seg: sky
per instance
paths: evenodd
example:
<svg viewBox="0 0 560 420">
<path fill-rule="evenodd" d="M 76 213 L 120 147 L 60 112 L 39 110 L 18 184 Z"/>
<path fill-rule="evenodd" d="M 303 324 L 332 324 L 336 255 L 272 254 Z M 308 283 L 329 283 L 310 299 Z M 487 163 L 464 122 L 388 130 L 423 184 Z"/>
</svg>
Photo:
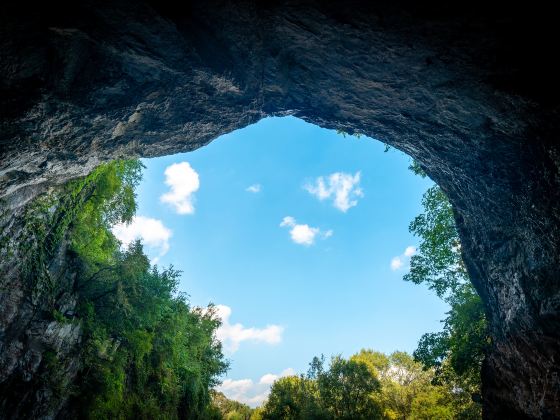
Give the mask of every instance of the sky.
<svg viewBox="0 0 560 420">
<path fill-rule="evenodd" d="M 138 214 L 130 225 L 115 225 L 114 231 L 124 244 L 138 237 L 142 239 L 148 256 L 161 267 L 171 265 L 182 271 L 180 290 L 189 294 L 191 305 L 204 306 L 214 302 L 223 324 L 217 333 L 231 366 L 219 389 L 229 397 L 254 406 L 263 402 L 274 379 L 284 375 L 305 373 L 312 358 L 320 354 L 350 356 L 365 347 L 388 353 L 397 350 L 412 352 L 423 333 L 441 330 L 441 321 L 448 307 L 425 287 L 402 281 L 411 257 L 416 251 L 418 240 L 407 231 L 410 221 L 421 212 L 421 197 L 432 181 L 415 176 L 408 168 L 411 158 L 393 148 L 386 153 L 384 143 L 365 137 L 344 136 L 291 117 L 265 119 L 255 124 L 220 137 L 208 145 L 193 152 L 143 160 L 146 167 L 138 193 Z"/>
</svg>

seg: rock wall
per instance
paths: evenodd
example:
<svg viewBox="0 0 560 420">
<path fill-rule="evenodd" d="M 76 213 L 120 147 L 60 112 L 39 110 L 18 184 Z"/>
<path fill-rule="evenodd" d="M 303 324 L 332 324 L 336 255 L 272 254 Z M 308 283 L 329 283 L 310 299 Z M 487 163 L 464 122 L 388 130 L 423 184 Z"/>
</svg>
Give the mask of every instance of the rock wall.
<svg viewBox="0 0 560 420">
<path fill-rule="evenodd" d="M 0 419 L 31 418 L 56 418 L 69 396 L 80 366 L 82 326 L 74 316 L 78 299 L 75 287 L 79 266 L 76 260 L 68 250 L 66 234 L 70 220 L 64 218 L 71 210 L 71 203 L 64 195 L 62 189 L 56 188 L 37 197 L 31 202 L 10 213 L 3 212 L 0 217 L 1 234 L 0 259 Z"/>
<path fill-rule="evenodd" d="M 122 156 L 157 156 L 199 148 L 218 136 L 271 115 L 293 115 L 324 127 L 362 133 L 385 142 L 412 155 L 448 195 L 454 207 L 468 270 L 486 305 L 493 341 L 483 372 L 483 395 L 486 418 L 560 418 L 560 153 L 559 84 L 557 80 L 555 13 L 537 7 L 506 7 L 431 1 L 418 4 L 401 1 L 190 1 L 179 7 L 168 1 L 89 1 L 50 4 L 37 8 L 23 2 L 8 5 L 0 18 L 0 192 L 6 211 L 16 214 L 19 208 L 50 186 L 89 172 L 99 162 Z"/>
</svg>

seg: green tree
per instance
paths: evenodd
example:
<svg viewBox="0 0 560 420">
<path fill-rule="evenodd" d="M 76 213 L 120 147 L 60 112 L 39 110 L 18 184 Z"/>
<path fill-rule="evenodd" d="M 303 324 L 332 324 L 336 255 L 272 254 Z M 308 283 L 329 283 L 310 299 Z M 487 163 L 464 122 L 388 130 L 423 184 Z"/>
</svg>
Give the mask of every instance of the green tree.
<svg viewBox="0 0 560 420">
<path fill-rule="evenodd" d="M 442 190 L 436 185 L 427 190 L 422 199 L 423 213 L 414 218 L 409 227 L 410 232 L 419 237 L 421 242 L 418 248 L 418 253 L 412 256 L 410 271 L 404 276 L 405 280 L 420 284 L 424 283 L 441 298 L 446 298 L 452 295 L 465 285 L 470 283 L 460 252 L 461 248 L 458 233 L 456 229 L 452 207 Z"/>
<path fill-rule="evenodd" d="M 82 188 L 86 190 L 86 200 L 75 216 L 71 231 L 72 249 L 90 264 L 100 263 L 104 265 L 111 260 L 119 243 L 109 230 L 113 224 L 121 222 L 130 222 L 136 211 L 135 189 L 141 180 L 143 166 L 138 160 L 129 160 L 125 161 L 117 161 L 99 166 L 87 178 Z"/>
<path fill-rule="evenodd" d="M 318 419 L 322 418 L 319 403 L 319 396 L 316 382 L 310 379 L 300 376 L 290 376 L 281 378 L 274 382 L 267 400 L 262 409 L 261 417 L 265 420 L 282 419 Z"/>
<path fill-rule="evenodd" d="M 366 419 L 379 418 L 381 413 L 380 407 L 374 397 L 375 393 L 380 391 L 380 382 L 366 364 L 356 360 L 346 360 L 339 356 L 332 357 L 329 369 L 319 373 L 316 378 L 322 407 L 332 418 L 341 419 Z"/>
<path fill-rule="evenodd" d="M 233 420 L 250 420 L 254 410 L 247 405 L 239 402 L 228 399 L 223 393 L 216 391 L 212 391 L 211 395 L 212 397 L 212 402 L 211 407 L 215 408 L 218 414 L 218 419 Z M 211 416 L 207 415 L 207 417 L 212 418 Z"/>
<path fill-rule="evenodd" d="M 425 370 L 422 364 L 415 361 L 409 354 L 402 352 L 395 352 L 389 356 L 390 362 L 390 368 L 383 382 L 383 401 L 387 413 L 391 413 L 390 418 L 401 419 L 416 419 L 419 414 L 418 409 L 422 408 L 424 413 L 431 412 L 439 412 L 442 416 L 437 419 L 452 419 L 452 408 L 451 403 L 446 397 L 448 396 L 445 388 L 432 384 L 434 372 L 430 370 Z M 443 416 L 443 412 L 448 414 Z"/>
<path fill-rule="evenodd" d="M 403 352 L 395 352 L 390 355 L 364 349 L 347 360 L 339 356 L 333 357 L 327 369 L 324 365 L 324 358 L 314 357 L 307 376 L 282 378 L 274 383 L 269 398 L 262 408 L 262 416 L 255 418 L 272 419 L 377 419 L 395 420 L 418 419 L 440 419 L 444 420 L 456 418 L 462 409 L 457 403 L 456 398 L 449 386 L 434 383 L 434 369 L 427 369 L 410 355 Z"/>
<path fill-rule="evenodd" d="M 453 401 L 448 392 L 448 388 L 432 384 L 434 376 L 433 368 L 426 370 L 422 364 L 414 360 L 409 354 L 402 352 L 395 352 L 388 356 L 382 353 L 363 349 L 351 358 L 351 360 L 359 360 L 375 372 L 381 383 L 381 392 L 375 395 L 379 404 L 382 408 L 383 419 L 407 419 L 424 418 L 428 413 L 438 414 L 433 418 L 444 419 L 451 419 L 454 412 Z"/>
<path fill-rule="evenodd" d="M 264 411 L 264 409 L 261 405 L 261 407 L 258 407 L 253 410 L 251 415 L 250 420 L 262 420 L 264 419 L 263 415 Z"/>
<path fill-rule="evenodd" d="M 374 376 L 381 380 L 386 378 L 388 376 L 390 367 L 391 367 L 391 362 L 389 357 L 383 353 L 379 352 L 369 349 L 362 349 L 359 353 L 355 354 L 351 357 L 351 360 L 364 364 L 368 367 Z"/>
<path fill-rule="evenodd" d="M 324 369 L 324 358 L 315 357 L 310 364 L 308 376 L 292 376 L 279 379 L 273 385 L 267 401 L 262 408 L 262 419 L 370 419 L 381 418 L 381 409 L 374 394 L 380 391 L 380 384 L 372 370 L 364 363 L 358 360 L 346 360 L 339 356 L 332 358 L 328 369 Z"/>
<path fill-rule="evenodd" d="M 441 387 L 429 387 L 424 390 L 419 392 L 411 402 L 409 419 L 414 420 L 451 420 L 456 418 L 455 410 L 447 392 Z"/>
<path fill-rule="evenodd" d="M 485 350 L 489 342 L 483 305 L 478 295 L 473 290 L 471 285 L 465 285 L 465 287 L 457 292 L 447 300 L 452 307 L 444 321 L 444 328 L 442 332 L 424 334 L 421 338 L 414 356 L 426 366 L 435 368 L 442 380 L 451 379 L 451 370 L 462 379 L 463 387 L 473 394 L 478 394 L 480 387 L 480 372 Z"/>
<path fill-rule="evenodd" d="M 425 284 L 449 304 L 451 308 L 443 322 L 443 331 L 436 333 L 427 333 L 421 338 L 414 356 L 428 368 L 435 368 L 436 374 L 435 380 L 446 384 L 453 389 L 457 404 L 463 408 L 459 417 L 474 418 L 480 417 L 480 406 L 472 401 L 480 395 L 480 370 L 489 339 L 483 303 L 471 283 L 464 263 L 462 259 L 460 239 L 457 231 L 452 207 L 444 193 L 437 185 L 427 190 L 422 199 L 424 211 L 411 222 L 409 230 L 421 239 L 417 254 L 412 257 L 410 272 L 404 276 L 405 280 L 420 284 Z M 410 168 L 421 176 L 426 176 L 417 163 L 413 163 Z"/>
<path fill-rule="evenodd" d="M 140 242 L 133 243 L 125 250 L 121 250 L 118 242 L 111 232 L 112 223 L 131 221 L 136 208 L 133 192 L 141 177 L 141 164 L 133 161 L 104 164 L 98 168 L 79 185 L 82 191 L 86 188 L 87 198 L 74 219 L 69 236 L 78 274 L 75 282 L 78 304 L 74 320 L 82 324 L 83 334 L 82 367 L 74 397 L 69 401 L 70 412 L 77 418 L 154 419 L 196 419 L 205 417 L 211 400 L 210 391 L 227 368 L 227 364 L 223 359 L 220 343 L 213 336 L 220 324 L 213 308 L 191 308 L 185 296 L 178 293 L 177 288 L 180 273 L 170 267 L 163 270 L 151 266 Z"/>
</svg>

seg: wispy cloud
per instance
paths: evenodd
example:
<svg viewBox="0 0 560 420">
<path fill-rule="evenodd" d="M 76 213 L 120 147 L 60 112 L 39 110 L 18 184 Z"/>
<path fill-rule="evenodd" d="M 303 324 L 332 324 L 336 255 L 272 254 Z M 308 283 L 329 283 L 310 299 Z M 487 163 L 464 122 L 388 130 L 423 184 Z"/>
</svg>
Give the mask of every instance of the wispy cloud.
<svg viewBox="0 0 560 420">
<path fill-rule="evenodd" d="M 253 193 L 259 193 L 261 190 L 261 185 L 259 184 L 253 184 L 246 188 L 246 191 Z"/>
<path fill-rule="evenodd" d="M 241 343 L 245 341 L 259 342 L 271 345 L 277 344 L 281 342 L 284 329 L 282 326 L 272 324 L 268 325 L 264 328 L 253 328 L 255 327 L 246 328 L 243 324 L 239 323 L 232 324 L 230 321 L 232 310 L 229 306 L 223 305 L 216 305 L 216 316 L 220 318 L 222 324 L 216 332 L 216 338 L 221 341 L 225 351 L 231 354 L 238 350 Z"/>
<path fill-rule="evenodd" d="M 304 185 L 304 189 L 316 197 L 320 200 L 332 199 L 333 206 L 343 212 L 358 204 L 358 198 L 363 197 L 363 191 L 359 186 L 361 173 L 358 170 L 354 175 L 342 172 L 338 172 L 331 174 L 326 177 L 322 176 L 318 177 L 314 182 Z"/>
<path fill-rule="evenodd" d="M 392 258 L 391 263 L 390 265 L 392 270 L 395 271 L 399 269 L 403 266 L 403 263 L 402 258 L 397 256 Z"/>
<path fill-rule="evenodd" d="M 331 237 L 333 234 L 332 230 L 323 231 L 316 227 L 311 227 L 306 224 L 297 224 L 296 219 L 290 216 L 285 216 L 280 224 L 280 227 L 286 227 L 290 228 L 290 234 L 291 238 L 294 243 L 306 246 L 310 246 L 314 243 L 317 236 L 318 236 L 324 239 Z"/>
<path fill-rule="evenodd" d="M 295 375 L 295 372 L 291 367 L 278 374 L 267 373 L 261 377 L 259 381 L 256 382 L 250 379 L 241 379 L 237 380 L 227 379 L 221 384 L 214 389 L 223 393 L 230 399 L 238 401 L 253 407 L 261 405 L 269 395 L 271 387 L 275 380 L 287 376 Z"/>
<path fill-rule="evenodd" d="M 151 218 L 142 216 L 134 216 L 131 222 L 127 224 L 123 223 L 116 224 L 112 227 L 112 231 L 116 238 L 120 241 L 122 245 L 126 247 L 136 239 L 140 239 L 147 249 L 147 253 L 151 255 L 156 254 L 152 261 L 154 264 L 162 256 L 168 252 L 169 248 L 169 240 L 172 235 L 172 231 L 163 224 L 161 220 Z"/>
<path fill-rule="evenodd" d="M 198 173 L 192 168 L 188 162 L 181 162 L 170 165 L 166 168 L 164 173 L 166 178 L 165 183 L 171 190 L 160 197 L 161 202 L 169 204 L 173 207 L 178 214 L 192 214 L 195 212 L 194 203 L 194 198 L 193 193 L 199 189 L 200 183 Z"/>
<path fill-rule="evenodd" d="M 405 250 L 404 252 L 404 256 L 408 257 L 412 257 L 415 253 L 416 255 L 416 247 L 412 246 L 408 246 Z"/>
<path fill-rule="evenodd" d="M 393 257 L 390 262 L 390 266 L 393 271 L 396 271 L 404 267 L 409 265 L 411 257 L 416 254 L 417 250 L 415 246 L 408 246 L 401 255 Z"/>
</svg>

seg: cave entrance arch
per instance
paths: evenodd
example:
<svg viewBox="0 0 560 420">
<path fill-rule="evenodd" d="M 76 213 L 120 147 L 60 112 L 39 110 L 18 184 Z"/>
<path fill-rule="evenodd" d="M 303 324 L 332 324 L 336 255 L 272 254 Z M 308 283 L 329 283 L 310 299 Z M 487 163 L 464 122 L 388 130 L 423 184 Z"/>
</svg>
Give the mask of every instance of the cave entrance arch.
<svg viewBox="0 0 560 420">
<path fill-rule="evenodd" d="M 441 186 L 454 206 L 465 262 L 486 305 L 493 341 L 483 372 L 483 396 L 487 418 L 560 416 L 559 356 L 560 352 L 560 165 L 557 68 L 549 62 L 555 39 L 553 15 L 545 10 L 493 10 L 470 4 L 453 8 L 437 1 L 417 6 L 402 2 L 344 2 L 292 1 L 261 2 L 193 1 L 178 8 L 170 2 L 126 2 L 100 3 L 91 1 L 30 7 L 11 4 L 1 18 L 2 63 L 0 160 L 1 194 L 12 211 L 50 185 L 84 174 L 100 162 L 117 157 L 162 155 L 195 149 L 220 135 L 270 115 L 293 115 L 320 126 L 370 136 L 408 153 Z"/>
<path fill-rule="evenodd" d="M 422 211 L 420 204 L 422 194 L 434 184 L 408 170 L 410 158 L 394 149 L 384 153 L 384 144 L 368 138 L 353 138 L 288 117 L 267 119 L 219 138 L 203 148 L 191 152 L 145 160 L 144 180 L 139 187 L 137 216 L 159 222 L 173 233 L 168 242 L 153 242 L 155 235 L 150 231 L 153 246 L 147 254 L 158 259 L 159 267 L 171 264 L 183 273 L 182 291 L 190 293 L 192 305 L 206 305 L 209 299 L 233 312 L 227 323 L 260 329 L 271 324 L 286 326 L 281 348 L 258 341 L 240 343 L 239 353 L 227 353 L 233 358 L 228 378 L 235 380 L 269 372 L 279 372 L 289 366 L 302 373 L 315 355 L 355 352 L 364 347 L 387 351 L 398 349 L 413 352 L 422 333 L 441 330 L 441 320 L 448 308 L 431 290 L 402 280 L 409 262 L 410 247 L 418 242 L 407 231 L 408 222 Z M 170 191 L 165 171 L 182 166 L 185 180 L 192 177 L 191 169 L 197 174 L 201 187 L 191 194 L 194 212 L 177 215 L 178 208 L 171 203 L 160 202 L 160 197 Z M 320 177 L 328 188 L 340 191 L 340 202 L 335 202 L 334 194 L 322 200 L 304 187 L 317 187 Z M 134 222 L 116 235 L 130 242 L 143 223 Z M 328 181 L 334 171 L 346 180 L 345 192 Z M 281 223 L 290 217 L 300 231 L 294 237 L 291 222 Z M 392 266 L 393 260 L 398 258 L 404 267 Z M 223 348 L 230 351 L 232 342 L 228 339 Z M 263 361 L 254 351 L 267 353 Z M 249 369 L 244 361 L 254 360 Z M 185 203 L 182 195 L 176 202 Z"/>
</svg>

